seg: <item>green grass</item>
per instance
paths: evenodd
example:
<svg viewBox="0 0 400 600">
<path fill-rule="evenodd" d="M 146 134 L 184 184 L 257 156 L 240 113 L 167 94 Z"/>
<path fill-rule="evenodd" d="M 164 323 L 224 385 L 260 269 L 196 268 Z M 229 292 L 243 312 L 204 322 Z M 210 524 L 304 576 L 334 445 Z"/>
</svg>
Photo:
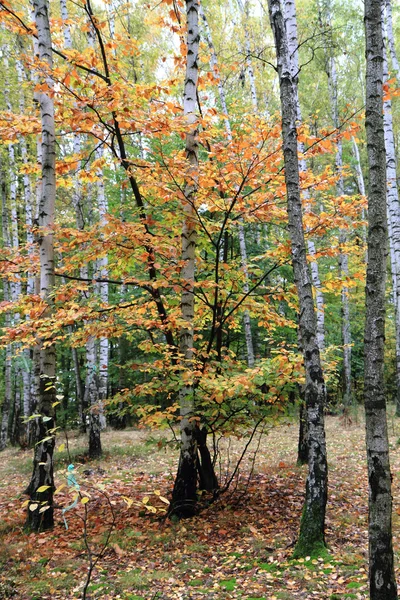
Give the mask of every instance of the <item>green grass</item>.
<svg viewBox="0 0 400 600">
<path fill-rule="evenodd" d="M 232 591 L 235 589 L 236 585 L 236 580 L 237 579 L 233 578 L 229 580 L 223 580 L 219 582 L 220 587 L 224 587 L 226 590 L 227 591 Z"/>
</svg>

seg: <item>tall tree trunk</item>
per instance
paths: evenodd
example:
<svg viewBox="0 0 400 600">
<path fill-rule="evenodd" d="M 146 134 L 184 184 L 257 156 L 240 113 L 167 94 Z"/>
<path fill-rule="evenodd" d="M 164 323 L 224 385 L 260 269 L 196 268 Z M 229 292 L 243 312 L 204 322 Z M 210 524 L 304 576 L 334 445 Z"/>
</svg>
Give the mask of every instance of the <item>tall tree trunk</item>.
<svg viewBox="0 0 400 600">
<path fill-rule="evenodd" d="M 321 14 L 323 26 L 322 29 L 328 28 L 330 38 L 328 42 L 325 46 L 326 62 L 326 71 L 328 78 L 328 85 L 330 100 L 333 125 L 338 131 L 340 126 L 339 117 L 338 94 L 338 85 L 335 59 L 333 54 L 332 25 L 332 11 L 331 0 L 322 0 Z M 346 283 L 343 283 L 341 295 L 342 321 L 341 325 L 342 331 L 344 388 L 343 393 L 343 404 L 346 410 L 352 401 L 351 353 L 351 331 L 350 318 L 349 289 Z M 339 275 L 347 279 L 349 275 L 348 260 L 348 254 L 343 250 L 347 243 L 347 234 L 345 229 L 341 229 L 339 233 L 339 244 L 340 248 L 339 261 Z M 338 174 L 337 193 L 341 196 L 345 195 L 343 172 L 343 149 L 341 139 L 338 139 L 336 153 L 336 169 Z"/>
<path fill-rule="evenodd" d="M 12 347 L 8 343 L 5 348 L 4 379 L 4 393 L 2 405 L 2 413 L 0 429 L 0 451 L 6 447 L 9 437 L 9 429 L 10 411 L 12 399 Z M 7 194 L 4 169 L 2 164 L 0 167 L 0 180 L 2 211 L 2 229 L 3 243 L 6 247 L 10 245 L 9 239 L 8 224 L 9 219 L 7 207 Z M 3 300 L 8 301 L 11 299 L 10 286 L 8 281 L 4 279 L 3 284 Z M 5 318 L 5 323 L 6 327 L 11 327 L 11 314 L 7 312 Z"/>
<path fill-rule="evenodd" d="M 42 416 L 37 419 L 38 441 L 35 446 L 32 478 L 26 491 L 31 501 L 28 508 L 27 527 L 32 530 L 39 531 L 51 528 L 54 524 L 53 505 L 54 478 L 53 473 L 54 431 L 55 420 L 54 415 L 56 367 L 56 358 L 55 347 L 50 339 L 43 340 L 40 352 L 40 393 L 38 411 Z M 56 183 L 55 164 L 55 130 L 54 107 L 52 95 L 41 91 L 36 93 L 36 98 L 39 104 L 42 128 L 42 180 L 39 210 L 39 226 L 43 228 L 39 251 L 40 257 L 40 294 L 48 306 L 46 314 L 51 314 L 53 302 L 54 274 L 54 253 L 52 228 L 54 221 Z M 47 0 L 34 0 L 33 4 L 38 37 L 38 59 L 52 72 L 52 47 Z M 47 87 L 52 88 L 53 84 L 49 73 L 46 78 Z"/>
<path fill-rule="evenodd" d="M 108 392 L 108 376 L 109 354 L 109 341 L 107 337 L 101 337 L 99 341 L 99 369 L 98 369 L 100 421 L 102 430 L 106 428 L 106 418 L 104 412 L 104 402 L 106 401 Z M 102 169 L 99 169 L 97 174 L 99 178 L 97 182 L 97 200 L 101 225 L 105 226 L 107 222 L 108 204 L 104 186 L 103 173 Z M 100 278 L 104 280 L 99 285 L 99 295 L 102 304 L 107 305 L 109 297 L 109 287 L 107 282 L 108 276 L 108 257 L 106 255 L 97 261 L 97 267 Z M 103 156 L 103 148 L 101 147 L 96 150 L 96 158 L 100 160 Z"/>
<path fill-rule="evenodd" d="M 186 154 L 188 166 L 183 207 L 184 219 L 182 233 L 182 259 L 183 265 L 181 273 L 183 284 L 183 290 L 181 300 L 181 314 L 185 323 L 180 332 L 179 348 L 185 370 L 190 371 L 192 367 L 194 338 L 193 324 L 194 318 L 194 284 L 196 241 L 197 236 L 194 204 L 197 190 L 198 166 L 198 128 L 196 111 L 197 101 L 199 34 L 198 24 L 199 18 L 199 0 L 186 0 L 187 42 L 186 72 L 184 90 L 184 113 L 187 125 L 186 142 Z M 178 516 L 191 516 L 195 513 L 197 482 L 197 446 L 194 395 L 193 382 L 182 385 L 179 396 L 181 423 L 181 446 L 179 463 L 172 496 L 171 512 Z"/>
<path fill-rule="evenodd" d="M 99 403 L 99 392 L 96 345 L 96 341 L 94 337 L 90 336 L 86 344 L 86 372 L 85 395 L 85 403 L 89 408 L 89 458 L 96 459 L 102 455 L 101 436 L 100 410 Z"/>
<path fill-rule="evenodd" d="M 364 389 L 366 428 L 366 440 L 369 487 L 369 576 L 371 600 L 397 600 L 397 591 L 394 571 L 392 537 L 392 509 L 391 480 L 387 431 L 384 370 L 385 308 L 385 284 L 387 241 L 386 195 L 386 165 L 383 114 L 383 48 L 381 0 L 365 0 L 366 71 L 366 126 L 369 173 L 368 206 L 368 258 L 366 288 L 366 309 L 364 362 Z"/>
<path fill-rule="evenodd" d="M 23 389 L 23 416 L 25 420 L 25 443 L 30 446 L 33 442 L 32 429 L 32 422 L 28 419 L 32 412 L 32 351 L 30 347 L 23 350 L 24 360 L 24 365 L 22 369 Z M 26 240 L 29 245 L 28 251 L 29 255 L 33 257 L 34 247 L 33 222 L 37 212 L 37 207 L 32 194 L 31 183 L 28 173 L 23 172 L 23 191 L 25 211 Z M 24 84 L 26 80 L 25 72 L 21 61 L 17 57 L 16 66 L 20 88 L 19 105 L 21 114 L 25 114 Z M 21 161 L 24 166 L 28 163 L 28 151 L 25 137 L 22 135 L 19 141 L 21 153 Z M 35 285 L 36 277 L 33 273 L 28 273 L 26 291 L 27 295 L 33 295 L 35 292 Z M 26 321 L 30 320 L 29 316 L 26 316 Z"/>
<path fill-rule="evenodd" d="M 299 326 L 303 350 L 306 376 L 305 399 L 307 415 L 309 452 L 308 459 L 308 476 L 306 486 L 306 496 L 295 555 L 302 556 L 315 553 L 325 546 L 325 517 L 327 497 L 327 478 L 328 474 L 324 422 L 324 407 L 326 400 L 326 392 L 317 337 L 317 321 L 313 298 L 311 279 L 308 265 L 303 223 L 300 188 L 297 131 L 297 72 L 294 72 L 291 64 L 288 40 L 284 17 L 280 0 L 268 0 L 270 19 L 276 46 L 282 117 L 282 131 L 287 197 L 288 223 L 291 246 L 292 262 L 300 309 Z"/>
<path fill-rule="evenodd" d="M 283 6 L 289 56 L 288 58 L 293 80 L 295 82 L 294 89 L 296 105 L 296 112 L 297 126 L 302 125 L 302 119 L 300 103 L 297 84 L 297 79 L 299 71 L 297 21 L 296 12 L 296 8 L 294 0 L 283 0 Z M 318 264 L 314 257 L 316 253 L 315 242 L 311 239 L 307 239 L 308 254 L 312 257 L 310 266 L 312 282 L 315 290 L 316 302 L 317 332 L 317 339 L 320 352 L 324 350 L 325 346 L 325 324 L 324 299 L 321 287 Z M 304 144 L 298 141 L 298 150 L 300 154 L 299 165 L 300 172 L 304 174 L 307 172 L 307 163 L 303 156 L 304 150 Z M 304 190 L 303 195 L 305 202 L 306 211 L 310 211 L 310 195 L 308 190 Z"/>
<path fill-rule="evenodd" d="M 386 157 L 387 199 L 387 214 L 392 278 L 395 315 L 396 357 L 396 382 L 397 386 L 396 401 L 396 415 L 400 417 L 400 206 L 397 182 L 396 163 L 396 154 L 391 101 L 388 96 L 383 102 L 384 118 L 383 116 Z M 383 80 L 385 84 L 389 79 L 389 71 L 386 51 L 384 47 L 383 52 Z M 383 36 L 385 36 L 385 31 L 384 22 L 382 22 L 383 30 Z M 382 13 L 382 19 L 384 19 L 384 10 Z M 389 19 L 387 14 L 387 24 Z"/>
<path fill-rule="evenodd" d="M 74 368 L 76 397 L 79 417 L 80 428 L 84 433 L 86 430 L 86 417 L 84 403 L 84 389 L 81 374 L 78 351 L 76 347 L 71 347 L 71 351 Z M 74 188 L 72 194 L 72 200 L 75 211 L 77 227 L 82 231 L 84 228 L 84 217 L 82 201 L 82 192 L 79 177 L 75 177 Z M 61 14 L 63 21 L 64 46 L 69 49 L 72 48 L 72 39 L 69 21 L 69 16 L 67 4 L 67 0 L 60 0 Z M 73 150 L 75 155 L 79 156 L 81 152 L 81 135 L 74 133 Z M 80 276 L 84 278 L 87 276 L 86 268 L 83 273 L 81 271 Z M 81 160 L 78 161 L 77 171 L 81 170 Z M 72 327 L 70 331 L 72 334 Z"/>
<path fill-rule="evenodd" d="M 218 62 L 217 57 L 212 39 L 211 32 L 207 19 L 202 6 L 200 6 L 200 15 L 204 25 L 205 35 L 210 52 L 210 64 L 213 70 L 213 74 L 217 81 L 217 85 L 222 109 L 224 113 L 224 118 L 226 133 L 229 141 L 232 141 L 232 132 L 224 89 L 222 84 L 218 67 Z M 255 362 L 253 338 L 251 328 L 251 323 L 249 311 L 245 309 L 243 317 L 243 321 L 247 353 L 247 360 L 249 368 L 253 367 Z M 242 222 L 239 222 L 238 231 L 242 266 L 245 277 L 243 288 L 244 293 L 248 295 L 249 289 L 249 285 L 247 252 L 245 234 L 244 228 Z"/>
</svg>

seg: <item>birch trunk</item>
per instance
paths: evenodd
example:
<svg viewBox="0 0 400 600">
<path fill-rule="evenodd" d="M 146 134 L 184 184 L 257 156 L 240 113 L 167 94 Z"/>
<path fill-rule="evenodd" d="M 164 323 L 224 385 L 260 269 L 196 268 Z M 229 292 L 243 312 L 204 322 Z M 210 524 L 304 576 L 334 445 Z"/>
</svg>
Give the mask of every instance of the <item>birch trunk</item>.
<svg viewBox="0 0 400 600">
<path fill-rule="evenodd" d="M 12 347 L 8 343 L 5 348 L 4 381 L 4 394 L 2 406 L 2 415 L 0 429 L 0 451 L 6 448 L 9 437 L 9 429 L 10 411 L 12 399 Z M 10 245 L 9 238 L 8 225 L 9 219 L 7 207 L 7 195 L 5 177 L 3 166 L 1 166 L 0 171 L 1 200 L 2 202 L 2 227 L 3 243 L 6 247 Z M 9 282 L 4 279 L 3 284 L 3 300 L 8 302 L 11 298 Z M 7 312 L 5 316 L 5 327 L 11 327 L 11 315 Z"/>
<path fill-rule="evenodd" d="M 54 524 L 53 507 L 54 475 L 53 470 L 54 434 L 52 430 L 55 422 L 54 415 L 56 364 L 55 346 L 49 340 L 43 340 L 40 352 L 40 393 L 38 411 L 42 416 L 37 419 L 38 441 L 35 447 L 32 479 L 26 491 L 31 501 L 28 508 L 27 527 L 32 530 L 39 531 L 51 528 Z M 51 314 L 53 301 L 52 293 L 54 286 L 54 253 L 52 228 L 54 221 L 56 183 L 55 168 L 55 130 L 54 107 L 52 96 L 44 91 L 39 91 L 36 96 L 40 109 L 42 129 L 42 181 L 39 211 L 39 225 L 42 229 L 39 252 L 40 256 L 40 293 L 43 299 L 48 305 L 47 314 Z M 47 0 L 34 0 L 33 4 L 38 37 L 39 61 L 52 71 L 52 48 Z M 49 75 L 46 78 L 47 86 L 51 89 L 53 85 Z M 45 491 L 36 491 L 46 485 Z M 44 508 L 44 512 L 39 512 Z"/>
<path fill-rule="evenodd" d="M 386 193 L 386 165 L 383 114 L 383 47 L 381 0 L 365 0 L 366 69 L 366 127 L 369 174 L 368 205 L 368 258 L 366 288 L 366 313 L 364 359 L 364 389 L 366 428 L 366 441 L 369 487 L 369 579 L 371 600 L 397 600 L 397 591 L 394 570 L 392 539 L 392 508 L 391 479 L 387 430 L 384 370 L 385 308 L 385 284 L 387 240 Z"/>
<path fill-rule="evenodd" d="M 343 284 L 341 294 L 341 299 L 342 317 L 341 321 L 343 352 L 343 369 L 344 379 L 343 402 L 345 410 L 347 410 L 352 401 L 351 353 L 351 331 L 350 320 L 349 289 L 345 282 Z M 328 86 L 333 124 L 336 130 L 339 130 L 340 125 L 339 118 L 338 95 L 338 88 L 336 66 L 335 60 L 333 54 L 333 44 L 331 39 L 329 45 L 325 47 L 326 61 L 326 70 L 328 78 Z M 339 244 L 340 248 L 339 261 L 339 275 L 347 279 L 349 275 L 348 262 L 348 255 L 343 249 L 347 243 L 347 235 L 345 229 L 341 229 L 339 233 Z M 339 176 L 337 187 L 337 193 L 341 196 L 345 195 L 343 172 L 343 150 L 341 138 L 337 141 L 336 158 L 336 170 Z M 330 33 L 332 32 L 331 0 L 324 0 L 322 3 L 323 23 L 327 25 Z"/>
<path fill-rule="evenodd" d="M 356 171 L 357 183 L 359 194 L 365 196 L 365 186 L 363 174 L 358 146 L 356 140 L 352 135 L 352 140 L 353 154 L 356 160 L 356 164 L 355 167 Z M 365 225 L 363 225 L 362 232 L 362 237 L 365 247 L 367 246 L 367 234 Z M 362 209 L 362 218 L 364 222 L 366 218 L 364 209 Z M 365 263 L 367 263 L 367 252 L 366 254 Z"/>
<path fill-rule="evenodd" d="M 296 112 L 297 126 L 302 125 L 302 118 L 297 83 L 297 79 L 299 71 L 297 23 L 295 0 L 283 0 L 283 4 L 285 28 L 287 33 L 288 57 L 292 78 L 295 83 L 294 88 L 296 107 Z M 311 257 L 311 264 L 310 264 L 312 283 L 315 289 L 316 303 L 317 329 L 317 339 L 320 351 L 323 351 L 325 347 L 325 340 L 324 299 L 321 287 L 318 264 L 314 258 L 316 253 L 314 240 L 308 239 L 307 244 L 308 252 Z M 304 144 L 298 141 L 298 151 L 300 154 L 299 165 L 300 173 L 307 173 L 307 164 L 303 157 L 304 149 Z M 306 211 L 309 210 L 310 196 L 308 189 L 302 193 L 306 207 Z"/>
<path fill-rule="evenodd" d="M 391 267 L 395 316 L 396 348 L 396 380 L 397 384 L 396 403 L 396 415 L 400 417 L 400 206 L 397 182 L 396 163 L 396 153 L 393 124 L 392 107 L 391 100 L 389 97 L 383 100 L 383 106 L 384 114 L 383 118 L 386 156 L 387 212 L 388 227 L 390 250 Z M 383 80 L 385 84 L 389 78 L 389 72 L 386 52 L 384 47 L 383 52 Z M 385 34 L 385 28 L 383 22 L 383 37 Z"/>
<path fill-rule="evenodd" d="M 187 125 L 186 142 L 186 155 L 188 163 L 188 170 L 183 208 L 184 218 L 182 233 L 182 261 L 183 265 L 181 273 L 184 288 L 181 299 L 181 310 L 182 318 L 185 323 L 180 332 L 179 348 L 185 370 L 190 372 L 192 367 L 194 339 L 193 323 L 194 319 L 194 284 L 196 241 L 197 236 L 194 203 L 197 189 L 198 165 L 197 114 L 196 116 L 198 73 L 199 31 L 198 27 L 199 17 L 199 0 L 186 0 L 187 44 L 186 71 L 184 89 L 184 113 Z M 179 393 L 181 422 L 180 426 L 181 436 L 180 458 L 172 496 L 171 512 L 178 516 L 190 516 L 195 514 L 197 481 L 197 446 L 194 397 L 194 384 L 184 384 Z"/>
<path fill-rule="evenodd" d="M 107 337 L 101 337 L 99 341 L 99 394 L 100 420 L 102 429 L 106 429 L 106 418 L 104 412 L 104 403 L 107 399 L 108 385 L 109 346 L 109 341 Z M 97 199 L 101 225 L 105 226 L 107 222 L 108 204 L 104 186 L 103 173 L 100 169 L 98 173 L 99 178 L 97 182 Z M 106 254 L 105 256 L 98 260 L 98 270 L 100 278 L 104 280 L 108 280 L 108 258 Z M 105 281 L 99 284 L 99 295 L 102 304 L 107 305 L 109 296 L 109 284 Z M 96 153 L 96 158 L 100 159 L 103 155 L 103 148 L 99 147 Z"/>
<path fill-rule="evenodd" d="M 392 9 L 391 0 L 382 0 L 385 9 L 386 15 L 386 32 L 390 54 L 394 71 L 398 82 L 400 82 L 400 67 L 395 46 L 394 34 L 393 33 L 393 28 Z"/>
<path fill-rule="evenodd" d="M 69 16 L 67 6 L 67 0 L 60 0 L 61 15 L 63 22 L 63 31 L 64 37 L 65 47 L 69 49 L 72 48 L 72 40 L 69 22 Z"/>
<path fill-rule="evenodd" d="M 210 53 L 210 64 L 212 68 L 215 79 L 216 77 L 220 101 L 224 116 L 225 127 L 228 140 L 232 141 L 232 132 L 224 89 L 221 80 L 218 67 L 218 62 L 210 30 L 206 16 L 202 7 L 200 5 L 200 13 L 204 26 L 205 34 Z M 243 318 L 244 329 L 247 353 L 247 363 L 250 368 L 254 366 L 255 362 L 253 338 L 251 328 L 251 321 L 249 311 L 245 310 Z M 242 266 L 244 272 L 245 278 L 243 289 L 244 293 L 248 294 L 249 290 L 247 260 L 247 252 L 244 228 L 242 223 L 239 223 L 238 231 L 239 233 L 239 242 Z"/>
<path fill-rule="evenodd" d="M 246 59 L 246 68 L 249 79 L 251 96 L 253 111 L 256 114 L 258 114 L 258 104 L 255 80 L 254 72 L 253 67 L 253 62 L 251 56 L 251 51 L 250 36 L 248 27 L 246 23 L 249 17 L 248 4 L 247 0 L 244 5 L 242 0 L 237 0 L 239 8 L 244 24 L 245 45 Z"/>
<path fill-rule="evenodd" d="M 282 119 L 282 131 L 287 197 L 288 225 L 291 244 L 292 262 L 300 309 L 299 326 L 303 348 L 306 379 L 305 391 L 308 431 L 308 474 L 306 486 L 306 495 L 298 540 L 295 551 L 295 556 L 303 556 L 316 553 L 325 547 L 325 518 L 327 495 L 327 477 L 328 473 L 326 451 L 324 421 L 324 406 L 326 399 L 326 392 L 317 337 L 317 321 L 313 298 L 311 278 L 307 261 L 306 245 L 304 234 L 300 186 L 297 131 L 297 75 L 291 64 L 287 30 L 280 0 L 268 0 L 270 19 L 275 41 L 277 57 L 277 69 L 279 78 Z"/>
<path fill-rule="evenodd" d="M 101 436 L 100 410 L 99 405 L 99 389 L 97 367 L 96 345 L 94 336 L 90 336 L 86 344 L 86 373 L 85 396 L 85 405 L 89 407 L 89 458 L 96 459 L 102 455 Z"/>
<path fill-rule="evenodd" d="M 32 422 L 27 419 L 32 413 L 32 354 L 31 348 L 25 348 L 23 352 L 25 360 L 25 365 L 22 370 L 23 388 L 23 415 L 26 422 L 25 427 L 26 444 L 31 445 L 33 441 L 32 436 Z M 34 238 L 32 229 L 33 225 L 33 216 L 36 212 L 33 200 L 30 178 L 28 174 L 24 171 L 23 176 L 23 193 L 25 210 L 26 240 L 29 245 L 28 252 L 30 256 L 33 256 L 34 250 Z M 25 114 L 24 85 L 26 78 L 21 61 L 17 57 L 16 65 L 20 90 L 19 105 L 21 114 Z M 25 137 L 21 136 L 19 140 L 21 155 L 21 161 L 23 165 L 28 164 L 28 151 Z M 28 272 L 26 292 L 28 296 L 35 293 L 35 276 Z M 29 321 L 29 316 L 26 316 L 26 320 Z"/>
</svg>

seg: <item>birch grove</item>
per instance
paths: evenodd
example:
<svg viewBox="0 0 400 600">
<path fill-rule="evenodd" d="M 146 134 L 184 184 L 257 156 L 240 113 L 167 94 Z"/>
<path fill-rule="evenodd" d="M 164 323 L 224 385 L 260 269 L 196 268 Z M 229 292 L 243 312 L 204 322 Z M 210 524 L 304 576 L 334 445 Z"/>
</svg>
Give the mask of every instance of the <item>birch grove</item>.
<svg viewBox="0 0 400 600">
<path fill-rule="evenodd" d="M 90 484 L 83 477 L 105 477 L 96 489 L 102 501 L 77 499 L 74 516 L 82 517 L 90 577 L 98 557 L 88 534 L 92 517 L 103 527 L 102 507 L 133 522 L 162 515 L 175 521 L 195 517 L 196 535 L 202 537 L 200 519 L 231 514 L 241 535 L 249 505 L 259 501 L 263 517 L 244 537 L 247 554 L 268 547 L 270 508 L 281 493 L 290 508 L 271 565 L 287 561 L 285 575 L 308 568 L 316 556 L 324 575 L 338 574 L 316 593 L 329 596 L 347 593 L 348 583 L 359 583 L 366 594 L 367 576 L 360 566 L 357 581 L 339 577 L 342 561 L 325 567 L 326 549 L 343 550 L 346 535 L 332 530 L 332 511 L 344 503 L 345 491 L 328 496 L 328 459 L 325 420 L 335 463 L 338 437 L 349 443 L 343 453 L 357 450 L 352 434 L 360 430 L 360 410 L 365 407 L 367 457 L 354 466 L 357 490 L 368 484 L 369 587 L 372 600 L 397 599 L 392 542 L 392 495 L 387 418 L 400 415 L 400 205 L 398 189 L 399 83 L 397 8 L 388 0 L 366 0 L 364 21 L 355 2 L 346 5 L 328 0 L 284 0 L 165 1 L 151 6 L 146 2 L 42 0 L 12 2 L 0 0 L 0 58 L 3 68 L 0 103 L 0 181 L 1 203 L 0 252 L 0 357 L 0 450 L 5 459 L 28 447 L 33 450 L 33 471 L 25 493 L 26 529 L 36 533 L 58 527 L 57 514 L 68 493 L 57 496 L 67 463 L 96 460 L 96 466 L 77 473 L 81 495 Z M 116 502 L 111 475 L 110 448 L 119 428 L 126 428 L 119 467 L 126 472 L 124 487 Z M 313 594 L 314 577 L 307 577 L 292 593 Z M 307 463 L 303 512 L 299 513 L 303 473 L 294 467 Z M 363 565 L 365 535 L 359 534 L 356 565 Z M 301 433 L 297 458 L 292 435 L 299 415 Z M 352 509 L 366 515 L 367 499 L 360 494 Z M 281 582 L 272 566 L 269 593 L 274 595 Z M 340 481 L 340 465 L 330 471 L 331 489 Z M 158 473 L 136 464 L 150 455 Z M 269 439 L 280 434 L 284 450 Z M 136 455 L 130 453 L 135 438 L 140 441 Z M 126 551 L 112 542 L 118 558 Z M 390 258 L 391 280 L 385 276 Z"/>
</svg>

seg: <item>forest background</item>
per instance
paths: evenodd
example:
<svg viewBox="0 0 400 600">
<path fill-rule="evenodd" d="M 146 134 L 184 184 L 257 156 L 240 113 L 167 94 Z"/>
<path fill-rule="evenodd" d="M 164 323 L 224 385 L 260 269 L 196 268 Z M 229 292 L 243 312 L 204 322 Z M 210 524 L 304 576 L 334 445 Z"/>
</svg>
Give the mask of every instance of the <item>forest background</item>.
<svg viewBox="0 0 400 600">
<path fill-rule="evenodd" d="M 299 300 L 291 265 L 291 241 L 288 234 L 278 81 L 268 6 L 257 3 L 205 3 L 198 12 L 199 39 L 187 37 L 185 5 L 178 2 L 144 3 L 66 3 L 50 2 L 50 21 L 41 38 L 39 19 L 47 3 L 34 2 L 35 20 L 27 4 L 1 2 L 3 79 L 2 112 L 0 117 L 1 149 L 3 320 L 3 355 L 1 448 L 10 443 L 36 448 L 28 512 L 31 527 L 41 530 L 52 524 L 54 482 L 52 462 L 56 432 L 62 427 L 88 429 L 90 458 L 102 456 L 101 431 L 107 424 L 119 428 L 138 423 L 152 428 L 181 426 L 180 461 L 172 499 L 173 513 L 183 517 L 198 511 L 198 484 L 210 501 L 228 486 L 215 478 L 220 439 L 235 434 L 249 441 L 262 428 L 277 424 L 298 405 L 302 409 L 307 388 L 302 353 L 307 342 L 298 330 Z M 345 422 L 364 397 L 364 360 L 363 355 L 367 218 L 364 176 L 368 185 L 366 142 L 363 124 L 365 101 L 364 31 L 359 3 L 298 2 L 297 19 L 291 1 L 283 4 L 292 21 L 292 80 L 298 82 L 297 129 L 304 230 L 316 309 L 316 335 L 325 375 L 328 401 L 325 410 L 344 415 Z M 397 190 L 397 82 L 396 31 L 390 2 L 384 2 L 386 57 L 383 66 L 387 193 L 390 249 L 387 260 L 390 271 L 386 291 L 388 313 L 385 352 L 385 392 L 400 412 L 400 211 Z M 300 460 L 307 461 L 307 413 L 301 411 Z M 57 186 L 54 209 L 46 205 L 46 192 L 53 189 L 51 169 Z M 189 65 L 191 43 L 199 59 Z M 239 471 L 234 467 L 229 485 Z M 53 123 L 45 122 L 54 110 Z"/>
</svg>

